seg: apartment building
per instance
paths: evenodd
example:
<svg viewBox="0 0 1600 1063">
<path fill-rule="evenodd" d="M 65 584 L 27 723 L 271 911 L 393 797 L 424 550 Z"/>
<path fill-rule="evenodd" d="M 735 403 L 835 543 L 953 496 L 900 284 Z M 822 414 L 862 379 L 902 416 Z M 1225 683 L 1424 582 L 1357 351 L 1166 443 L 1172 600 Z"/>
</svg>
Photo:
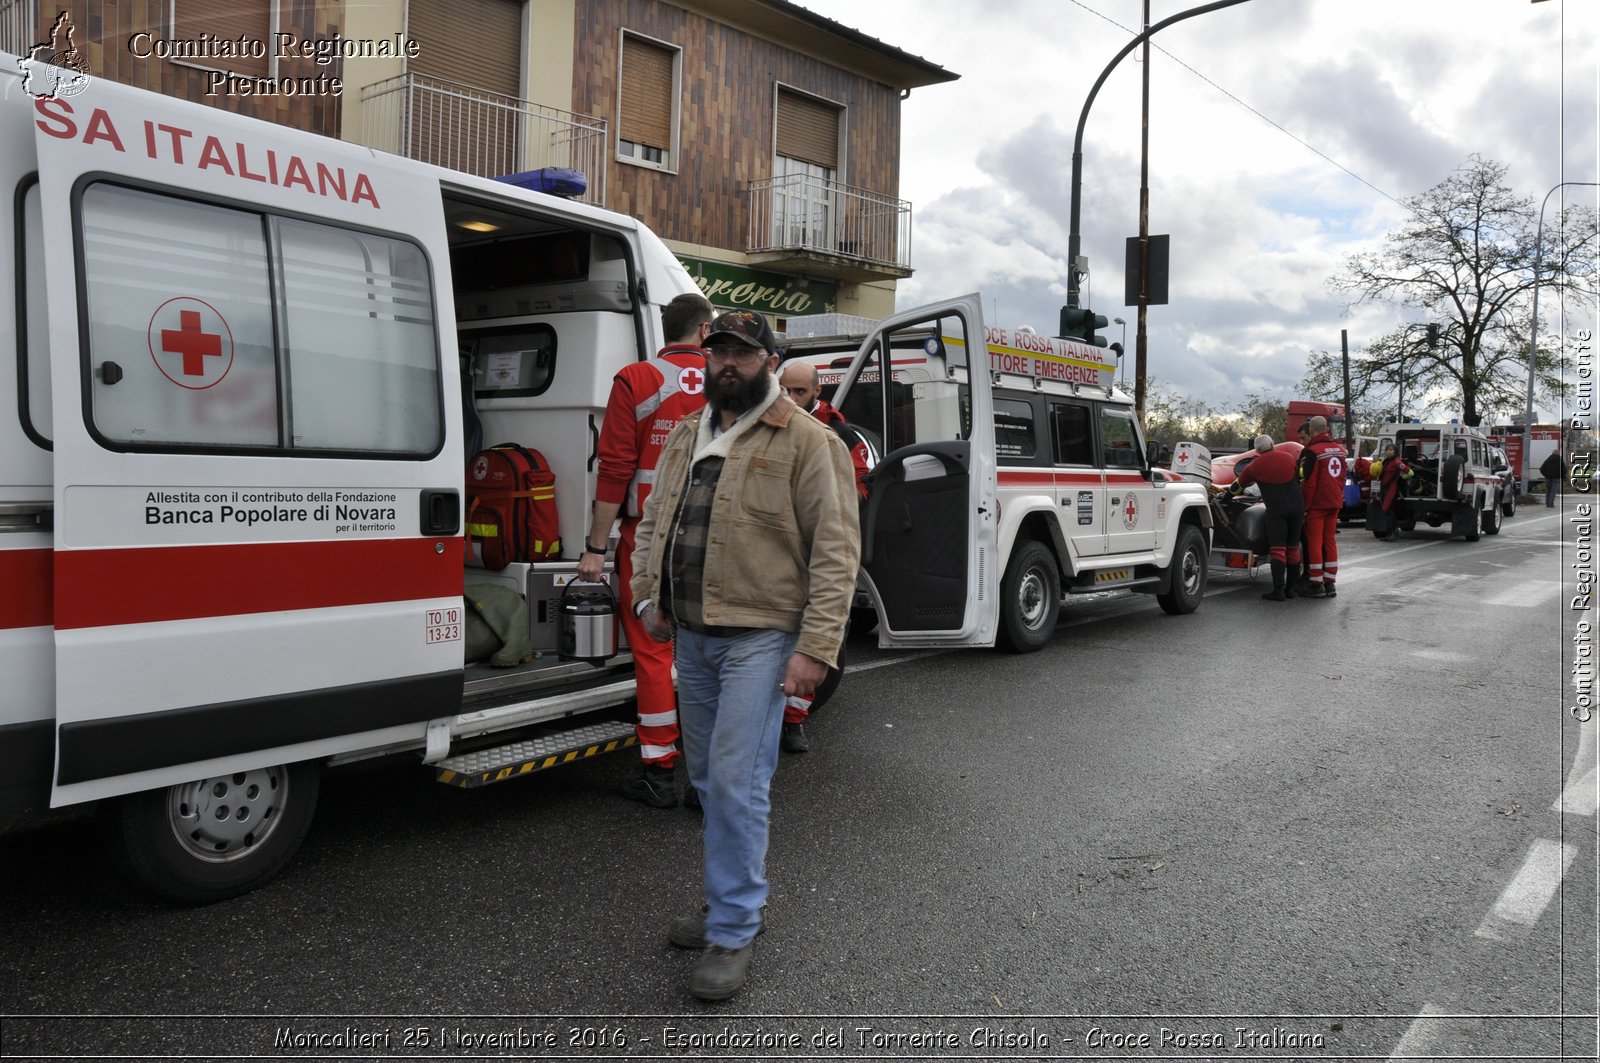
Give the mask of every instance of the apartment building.
<svg viewBox="0 0 1600 1063">
<path fill-rule="evenodd" d="M 539 170 L 567 194 L 639 217 L 667 241 L 718 306 L 759 308 L 781 332 L 791 317 L 824 312 L 880 318 L 893 310 L 896 281 L 911 275 L 912 205 L 899 198 L 901 110 L 919 89 L 935 87 L 959 75 L 785 0 L 154 0 L 11 0 L 0 4 L 0 47 L 22 54 L 35 47 L 70 57 L 85 72 L 489 177 Z"/>
</svg>

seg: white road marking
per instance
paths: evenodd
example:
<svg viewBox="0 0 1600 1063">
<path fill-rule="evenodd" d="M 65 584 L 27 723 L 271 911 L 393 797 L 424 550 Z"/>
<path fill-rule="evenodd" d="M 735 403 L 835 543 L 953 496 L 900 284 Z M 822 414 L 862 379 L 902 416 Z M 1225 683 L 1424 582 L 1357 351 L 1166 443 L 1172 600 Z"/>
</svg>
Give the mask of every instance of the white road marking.
<svg viewBox="0 0 1600 1063">
<path fill-rule="evenodd" d="M 1560 886 L 1562 878 L 1576 856 L 1576 847 L 1545 839 L 1536 839 L 1520 869 L 1476 931 L 1477 936 L 1498 941 L 1514 941 L 1526 936 L 1532 929 Z"/>
<path fill-rule="evenodd" d="M 1526 581 L 1509 588 L 1485 600 L 1484 604 L 1494 606 L 1534 607 L 1545 604 L 1546 600 L 1560 595 L 1563 585 L 1558 581 Z"/>
<path fill-rule="evenodd" d="M 1421 1011 L 1396 1046 L 1388 1059 L 1395 1060 L 1426 1058 L 1436 1055 L 1434 1049 L 1442 1044 L 1452 1023 L 1441 1017 L 1443 1010 L 1429 1003 Z"/>
<path fill-rule="evenodd" d="M 1596 732 L 1600 725 L 1600 719 L 1593 719 L 1581 726 L 1578 746 L 1563 794 L 1551 808 L 1559 813 L 1595 817 L 1600 806 L 1600 778 L 1596 755 Z"/>
</svg>

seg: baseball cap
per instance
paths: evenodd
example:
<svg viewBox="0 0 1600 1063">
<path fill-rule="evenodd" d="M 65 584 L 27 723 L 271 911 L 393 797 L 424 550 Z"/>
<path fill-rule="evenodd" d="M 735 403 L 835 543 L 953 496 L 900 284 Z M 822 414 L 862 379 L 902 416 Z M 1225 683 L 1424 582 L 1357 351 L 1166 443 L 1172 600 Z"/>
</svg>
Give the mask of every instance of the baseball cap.
<svg viewBox="0 0 1600 1063">
<path fill-rule="evenodd" d="M 764 316 L 752 311 L 743 310 L 726 312 L 718 316 L 711 322 L 710 331 L 703 343 L 708 347 L 724 337 L 752 347 L 762 348 L 771 353 L 776 353 L 777 345 L 775 337 Z"/>
</svg>

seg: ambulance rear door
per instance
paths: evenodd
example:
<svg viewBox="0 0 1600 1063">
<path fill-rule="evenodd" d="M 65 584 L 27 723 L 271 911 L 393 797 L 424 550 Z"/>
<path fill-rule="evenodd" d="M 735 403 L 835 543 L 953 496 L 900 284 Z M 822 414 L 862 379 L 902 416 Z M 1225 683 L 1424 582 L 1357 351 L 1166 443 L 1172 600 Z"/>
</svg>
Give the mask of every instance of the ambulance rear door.
<svg viewBox="0 0 1600 1063">
<path fill-rule="evenodd" d="M 881 646 L 988 646 L 994 643 L 997 621 L 997 493 L 991 387 L 980 302 L 975 295 L 912 310 L 887 319 L 865 340 L 837 393 L 835 403 L 847 420 L 882 440 L 881 457 L 872 473 L 870 494 L 862 509 L 862 581 L 878 609 Z"/>
<path fill-rule="evenodd" d="M 463 475 L 456 356 L 441 358 L 441 338 L 455 335 L 440 192 L 432 170 L 347 144 L 97 80 L 76 97 L 28 100 L 39 161 L 54 428 L 54 613 L 57 717 L 53 804 L 67 804 L 421 739 L 427 718 L 457 709 L 462 688 L 460 495 Z"/>
</svg>

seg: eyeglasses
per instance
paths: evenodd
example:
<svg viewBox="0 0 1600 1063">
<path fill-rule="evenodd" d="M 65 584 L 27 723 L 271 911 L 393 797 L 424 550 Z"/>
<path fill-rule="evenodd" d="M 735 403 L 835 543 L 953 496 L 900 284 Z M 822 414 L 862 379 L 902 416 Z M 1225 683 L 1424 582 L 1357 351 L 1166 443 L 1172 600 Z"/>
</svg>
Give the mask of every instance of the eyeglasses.
<svg viewBox="0 0 1600 1063">
<path fill-rule="evenodd" d="M 732 361 L 745 366 L 751 365 L 769 356 L 767 350 L 740 344 L 716 344 L 707 349 L 711 359 L 725 362 Z"/>
</svg>

